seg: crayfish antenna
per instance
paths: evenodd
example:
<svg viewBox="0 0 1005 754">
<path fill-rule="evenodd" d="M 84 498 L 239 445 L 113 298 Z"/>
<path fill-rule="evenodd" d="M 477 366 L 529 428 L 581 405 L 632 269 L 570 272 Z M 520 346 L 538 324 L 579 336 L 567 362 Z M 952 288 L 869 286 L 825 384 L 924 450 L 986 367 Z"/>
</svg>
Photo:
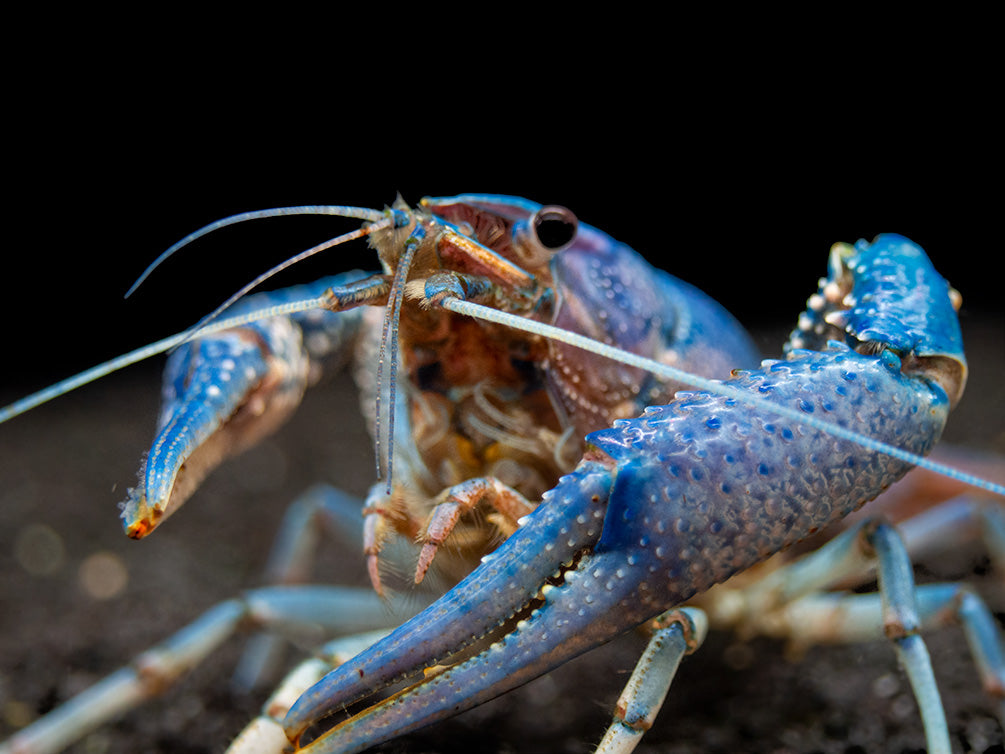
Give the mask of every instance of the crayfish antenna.
<svg viewBox="0 0 1005 754">
<path fill-rule="evenodd" d="M 124 298 L 130 297 L 153 271 L 176 252 L 200 238 L 222 228 L 251 220 L 284 216 L 307 215 L 330 215 L 376 222 L 385 217 L 383 212 L 366 208 L 337 205 L 304 205 L 252 211 L 242 213 L 218 220 L 203 227 L 186 236 L 161 253 L 141 274 L 125 293 Z"/>
<path fill-rule="evenodd" d="M 221 313 L 266 280 L 293 265 L 327 249 L 396 225 L 400 222 L 400 217 L 392 211 L 383 211 L 343 205 L 304 205 L 252 211 L 227 217 L 200 228 L 166 249 L 140 276 L 123 296 L 128 298 L 158 266 L 180 249 L 200 238 L 225 227 L 256 219 L 301 215 L 331 215 L 367 221 L 371 224 L 321 243 L 294 256 L 255 278 L 196 324 L 184 331 L 147 345 L 72 376 L 0 409 L 0 424 L 54 399 L 133 364 L 159 354 L 171 352 L 198 335 L 208 334 L 267 318 L 319 308 L 326 308 L 329 303 L 324 297 L 297 302 L 291 302 L 223 320 L 218 319 Z"/>
<path fill-rule="evenodd" d="M 256 321 L 325 307 L 329 299 L 323 296 L 284 303 L 216 321 L 195 332 L 188 330 L 144 346 L 86 370 L 29 395 L 0 409 L 0 425 L 41 405 L 147 358 L 171 351 L 195 335 L 210 334 L 235 327 L 239 327 Z"/>
<path fill-rule="evenodd" d="M 300 262 L 323 251 L 353 240 L 364 237 L 375 231 L 387 228 L 393 221 L 388 218 L 384 220 L 346 233 L 328 240 L 310 248 L 290 258 L 271 268 L 243 286 L 226 300 L 187 331 L 191 335 L 186 341 L 196 336 L 199 332 L 235 303 L 270 278 Z"/>
</svg>

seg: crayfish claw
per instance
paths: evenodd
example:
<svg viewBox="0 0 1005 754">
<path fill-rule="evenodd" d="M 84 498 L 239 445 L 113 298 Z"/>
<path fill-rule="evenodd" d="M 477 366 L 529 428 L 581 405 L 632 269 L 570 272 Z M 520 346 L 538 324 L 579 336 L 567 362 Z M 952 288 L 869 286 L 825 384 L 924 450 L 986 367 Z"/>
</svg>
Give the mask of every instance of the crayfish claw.
<svg viewBox="0 0 1005 754">
<path fill-rule="evenodd" d="M 224 460 L 246 449 L 280 426 L 299 404 L 307 384 L 309 360 L 302 346 L 301 330 L 287 318 L 275 318 L 191 341 L 178 349 L 168 362 L 165 379 L 165 402 L 158 434 L 142 467 L 140 483 L 122 506 L 123 526 L 131 538 L 145 537 L 189 498 L 204 478 Z"/>
<path fill-rule="evenodd" d="M 871 417 L 869 436 L 922 456 L 934 445 L 949 413 L 950 397 L 938 383 L 902 372 L 886 353 L 863 355 L 839 342 L 820 352 L 798 350 L 786 362 L 765 362 L 759 370 L 744 371 L 719 386 L 720 393 L 694 392 L 587 436 L 587 453 L 575 470 L 564 477 L 500 548 L 439 601 L 308 690 L 292 707 L 283 725 L 293 741 L 322 717 L 436 665 L 457 663 L 358 713 L 310 744 L 306 751 L 349 754 L 466 710 L 524 683 L 693 597 L 851 513 L 906 473 L 910 464 L 824 432 L 807 430 L 801 414 L 823 412 L 837 428 L 860 420 L 863 407 L 882 403 L 884 409 Z M 918 258 L 897 239 L 883 239 L 856 265 L 856 271 L 887 265 L 890 254 Z M 958 331 L 951 329 L 920 343 L 926 352 L 957 358 Z M 904 299 L 893 295 L 880 311 L 884 323 L 896 323 Z M 932 308 L 949 307 L 949 297 L 932 294 Z M 940 284 L 933 270 L 922 268 L 935 292 Z M 749 396 L 756 398 L 758 411 L 746 404 Z M 819 405 L 805 398 L 823 394 Z"/>
</svg>

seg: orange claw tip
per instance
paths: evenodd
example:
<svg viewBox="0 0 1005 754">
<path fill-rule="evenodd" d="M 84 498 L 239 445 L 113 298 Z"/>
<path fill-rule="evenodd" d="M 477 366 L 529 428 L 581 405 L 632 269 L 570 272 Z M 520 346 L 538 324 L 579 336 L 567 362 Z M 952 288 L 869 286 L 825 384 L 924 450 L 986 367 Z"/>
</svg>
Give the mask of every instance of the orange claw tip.
<svg viewBox="0 0 1005 754">
<path fill-rule="evenodd" d="M 122 505 L 121 517 L 123 527 L 128 537 L 135 539 L 142 539 L 152 532 L 164 518 L 164 511 L 148 504 L 146 496 L 136 490 L 130 490 L 129 497 Z"/>
<path fill-rule="evenodd" d="M 126 526 L 126 532 L 129 537 L 135 539 L 141 539 L 153 531 L 155 525 L 146 520 L 142 520 Z"/>
</svg>

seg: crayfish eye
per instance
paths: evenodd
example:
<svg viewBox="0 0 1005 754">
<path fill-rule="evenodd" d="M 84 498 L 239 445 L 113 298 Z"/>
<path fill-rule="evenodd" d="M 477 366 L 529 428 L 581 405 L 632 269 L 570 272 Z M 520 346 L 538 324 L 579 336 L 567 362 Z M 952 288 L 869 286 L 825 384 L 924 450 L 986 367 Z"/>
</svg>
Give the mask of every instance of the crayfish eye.
<svg viewBox="0 0 1005 754">
<path fill-rule="evenodd" d="M 559 251 L 575 239 L 578 227 L 578 220 L 572 212 L 564 207 L 553 205 L 541 207 L 531 218 L 530 225 L 539 244 L 550 251 Z"/>
</svg>

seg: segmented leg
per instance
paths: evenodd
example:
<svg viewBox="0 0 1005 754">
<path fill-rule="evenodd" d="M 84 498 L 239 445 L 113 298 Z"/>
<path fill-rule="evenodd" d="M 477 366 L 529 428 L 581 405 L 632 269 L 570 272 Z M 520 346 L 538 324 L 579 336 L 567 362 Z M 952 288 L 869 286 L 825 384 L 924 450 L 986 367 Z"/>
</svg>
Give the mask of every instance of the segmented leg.
<svg viewBox="0 0 1005 754">
<path fill-rule="evenodd" d="M 299 635 L 306 640 L 317 640 L 317 634 L 354 634 L 395 624 L 409 609 L 403 604 L 397 606 L 398 619 L 386 603 L 367 589 L 320 586 L 268 587 L 247 592 L 243 597 L 226 601 L 210 609 L 198 619 L 160 644 L 138 656 L 132 663 L 109 676 L 36 722 L 19 731 L 0 746 L 0 754 L 56 752 L 100 725 L 164 691 L 202 661 L 238 629 L 252 627 Z"/>
<path fill-rule="evenodd" d="M 406 501 L 398 497 L 397 490 L 388 495 L 382 482 L 372 487 L 362 511 L 363 515 L 363 550 L 370 582 L 377 595 L 383 596 L 385 592 L 380 571 L 382 550 L 391 535 L 397 533 L 409 541 L 413 541 L 418 537 L 420 529 L 416 517 L 409 511 Z"/>
<path fill-rule="evenodd" d="M 634 750 L 644 734 L 652 725 L 665 700 L 678 667 L 684 656 L 697 650 L 706 636 L 708 625 L 705 613 L 695 608 L 684 608 L 669 611 L 650 622 L 647 628 L 652 634 L 646 649 L 637 664 L 617 703 L 614 720 L 596 750 L 596 754 L 628 754 Z"/>
<path fill-rule="evenodd" d="M 470 512 L 480 503 L 493 507 L 497 514 L 490 517 L 504 539 L 509 536 L 518 528 L 519 519 L 533 511 L 534 507 L 520 492 L 492 477 L 483 477 L 469 480 L 453 487 L 447 491 L 444 501 L 436 506 L 430 516 L 424 532 L 420 536 L 422 546 L 415 572 L 415 583 L 421 583 L 434 559 L 438 548 L 444 543 L 464 514 Z"/>
<path fill-rule="evenodd" d="M 264 574 L 263 583 L 270 585 L 302 584 L 310 580 L 317 548 L 322 530 L 338 538 L 342 546 L 352 549 L 358 548 L 362 530 L 360 512 L 363 501 L 328 485 L 316 485 L 301 496 L 289 506 L 279 528 Z M 263 631 L 249 638 L 248 645 L 233 675 L 234 682 L 238 688 L 250 689 L 258 685 L 263 678 L 274 676 L 281 659 L 284 643 L 277 636 Z"/>
<path fill-rule="evenodd" d="M 929 667 L 927 652 L 918 634 L 953 622 L 961 624 L 985 692 L 998 699 L 1005 699 L 1005 653 L 994 616 L 979 595 L 963 584 L 929 584 L 912 588 L 913 578 L 904 567 L 907 550 L 919 552 L 937 545 L 952 547 L 973 539 L 978 526 L 991 551 L 996 542 L 1001 515 L 1000 507 L 962 496 L 905 522 L 904 544 L 889 526 L 864 522 L 810 556 L 770 575 L 742 596 L 752 614 L 737 628 L 783 638 L 800 646 L 872 641 L 886 633 L 893 640 L 919 700 L 931 751 L 940 751 L 945 742 L 942 709 Z M 671 622 L 658 627 L 618 702 L 615 720 L 597 751 L 602 754 L 631 752 L 654 720 L 666 696 L 681 658 L 696 647 L 686 645 L 681 624 Z M 837 582 L 859 583 L 879 564 L 882 594 L 853 595 L 844 593 L 806 594 L 810 590 L 830 588 Z M 736 607 L 735 595 L 722 601 Z M 1001 702 L 999 716 L 1005 726 L 1004 707 Z M 890 608 L 901 612 L 890 622 Z M 912 617 L 911 601 L 915 601 L 916 617 Z M 874 548 L 878 557 L 871 557 L 868 551 Z M 664 622 L 674 611 L 660 618 Z"/>
<path fill-rule="evenodd" d="M 786 638 L 800 645 L 830 642 L 869 641 L 886 634 L 893 642 L 918 700 L 930 751 L 948 751 L 948 738 L 943 709 L 920 632 L 953 621 L 961 622 L 985 690 L 1000 698 L 1005 682 L 1005 655 L 995 620 L 979 596 L 966 587 L 953 584 L 934 584 L 915 587 L 906 544 L 888 524 L 866 521 L 845 532 L 815 552 L 726 598 L 721 592 L 709 605 L 714 623 L 732 623 L 738 630 Z M 944 526 L 947 520 L 963 521 L 956 503 L 945 509 L 934 508 L 912 525 L 908 544 L 924 544 L 934 524 L 941 524 L 951 541 L 954 531 Z M 878 570 L 880 595 L 817 594 L 837 584 L 854 584 L 865 580 L 874 567 Z M 716 603 L 725 609 L 716 613 Z"/>
<path fill-rule="evenodd" d="M 262 708 L 261 714 L 244 729 L 227 750 L 227 754 L 278 754 L 288 749 L 289 742 L 282 728 L 282 719 L 299 696 L 332 669 L 347 661 L 385 635 L 388 631 L 377 631 L 333 640 L 319 648 L 314 657 L 302 662 L 284 678 Z"/>
<path fill-rule="evenodd" d="M 880 592 L 882 600 L 884 631 L 891 640 L 910 681 L 920 708 L 929 752 L 950 754 L 951 750 L 945 714 L 932 669 L 929 654 L 920 635 L 921 621 L 918 611 L 913 575 L 908 554 L 897 532 L 889 525 L 881 524 L 872 530 L 866 529 L 867 542 L 874 548 L 878 562 Z"/>
<path fill-rule="evenodd" d="M 962 626 L 985 692 L 999 699 L 1005 697 L 1005 657 L 994 616 L 981 598 L 967 585 L 939 583 L 917 586 L 915 591 L 921 630 L 930 630 L 956 621 Z M 883 629 L 881 596 L 874 594 L 856 595 L 834 593 L 802 597 L 772 616 L 773 634 L 801 645 L 810 645 L 826 643 L 871 641 L 881 636 Z"/>
</svg>

